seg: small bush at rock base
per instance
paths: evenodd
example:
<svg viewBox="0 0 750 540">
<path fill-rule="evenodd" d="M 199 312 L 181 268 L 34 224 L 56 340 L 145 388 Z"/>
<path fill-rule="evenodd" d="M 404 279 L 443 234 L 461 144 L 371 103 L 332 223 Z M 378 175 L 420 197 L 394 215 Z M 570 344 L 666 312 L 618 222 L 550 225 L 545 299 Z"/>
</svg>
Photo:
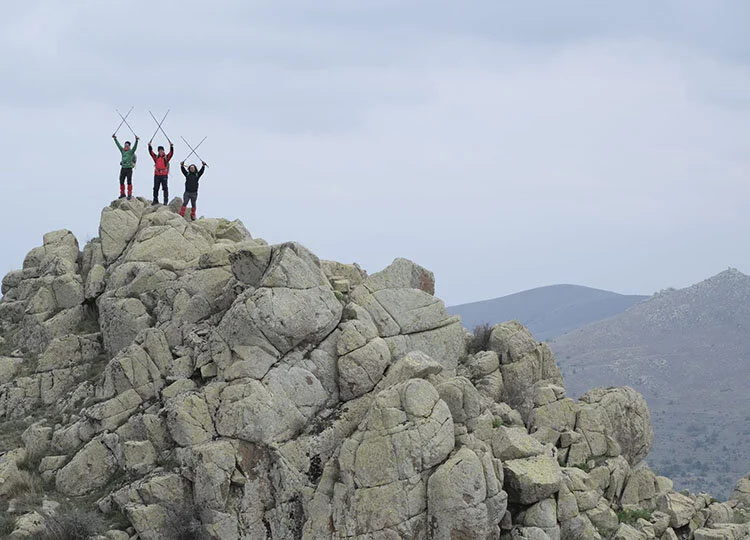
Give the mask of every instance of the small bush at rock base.
<svg viewBox="0 0 750 540">
<path fill-rule="evenodd" d="M 476 325 L 472 331 L 472 335 L 467 344 L 467 352 L 470 354 L 475 354 L 481 351 L 487 350 L 489 343 L 492 327 L 489 323 L 484 323 L 482 324 Z"/>
<path fill-rule="evenodd" d="M 0 538 L 7 538 L 13 531 L 15 527 L 15 517 L 9 515 L 4 511 L 0 511 Z"/>
<path fill-rule="evenodd" d="M 618 518 L 619 522 L 624 524 L 631 525 L 635 523 L 639 519 L 644 519 L 648 521 L 652 517 L 652 512 L 644 509 L 638 509 L 634 510 L 622 510 L 617 513 Z"/>
<path fill-rule="evenodd" d="M 42 480 L 38 475 L 30 473 L 22 469 L 21 474 L 22 481 L 14 485 L 9 491 L 7 495 L 8 500 L 12 499 L 15 500 L 16 510 L 22 512 L 30 512 L 35 510 L 40 507 L 44 496 L 44 486 Z"/>
<path fill-rule="evenodd" d="M 206 537 L 202 529 L 201 523 L 197 518 L 201 511 L 196 507 L 191 505 L 182 506 L 180 505 L 174 505 L 166 508 L 167 512 L 167 519 L 174 534 L 177 540 L 204 540 Z"/>
<path fill-rule="evenodd" d="M 50 514 L 45 516 L 45 531 L 37 537 L 41 540 L 84 540 L 102 533 L 105 528 L 105 521 L 103 516 L 98 512 L 91 509 L 70 506 L 66 506 L 58 509 L 54 515 Z"/>
</svg>

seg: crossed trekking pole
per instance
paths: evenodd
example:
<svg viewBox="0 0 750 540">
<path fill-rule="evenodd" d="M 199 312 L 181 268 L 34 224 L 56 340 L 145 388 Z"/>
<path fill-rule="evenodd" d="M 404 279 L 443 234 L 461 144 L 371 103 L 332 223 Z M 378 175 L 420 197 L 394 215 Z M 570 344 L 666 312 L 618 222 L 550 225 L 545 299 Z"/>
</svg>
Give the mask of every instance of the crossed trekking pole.
<svg viewBox="0 0 750 540">
<path fill-rule="evenodd" d="M 168 109 L 160 123 L 156 118 L 150 110 L 148 111 L 151 117 L 157 125 L 157 128 L 149 141 L 149 145 L 160 130 L 162 134 L 163 134 L 169 143 L 172 144 L 172 142 L 162 127 L 171 109 Z"/>
<path fill-rule="evenodd" d="M 121 122 L 118 126 L 114 133 L 115 137 L 124 123 L 130 130 L 134 137 L 137 137 L 132 127 L 127 121 L 128 116 L 130 115 L 134 107 L 131 107 L 125 116 L 120 113 L 118 109 L 115 109 L 117 113 L 121 118 Z"/>
<path fill-rule="evenodd" d="M 207 138 L 207 136 L 205 137 L 193 148 L 184 137 L 181 136 L 181 138 L 186 145 L 192 150 L 182 161 L 183 164 L 191 155 L 195 155 L 207 168 L 208 166 L 202 158 L 198 154 L 196 150 L 200 147 Z"/>
</svg>

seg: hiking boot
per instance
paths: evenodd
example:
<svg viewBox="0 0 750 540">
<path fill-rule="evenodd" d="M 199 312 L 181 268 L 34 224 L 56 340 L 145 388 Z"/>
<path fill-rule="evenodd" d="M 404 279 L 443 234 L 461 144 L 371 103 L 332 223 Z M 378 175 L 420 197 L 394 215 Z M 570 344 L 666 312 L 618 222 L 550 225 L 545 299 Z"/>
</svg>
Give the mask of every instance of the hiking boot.
<svg viewBox="0 0 750 540">
<path fill-rule="evenodd" d="M 122 194 L 120 194 L 118 198 L 121 199 L 125 198 L 127 196 L 124 193 Z"/>
<path fill-rule="evenodd" d="M 128 195 L 127 198 L 127 200 L 132 200 L 132 195 Z"/>
<path fill-rule="evenodd" d="M 182 206 L 179 212 L 179 215 L 182 217 L 184 217 L 186 210 L 186 206 Z"/>
<path fill-rule="evenodd" d="M 157 199 L 155 199 L 157 198 L 153 199 L 152 204 L 153 205 L 158 205 L 159 203 Z"/>
</svg>

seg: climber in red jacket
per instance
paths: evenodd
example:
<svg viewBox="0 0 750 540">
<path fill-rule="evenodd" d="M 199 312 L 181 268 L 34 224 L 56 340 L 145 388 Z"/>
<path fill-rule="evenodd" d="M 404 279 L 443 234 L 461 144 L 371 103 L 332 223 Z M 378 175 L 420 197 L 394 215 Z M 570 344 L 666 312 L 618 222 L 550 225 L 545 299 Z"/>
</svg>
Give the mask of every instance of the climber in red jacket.
<svg viewBox="0 0 750 540">
<path fill-rule="evenodd" d="M 163 146 L 159 146 L 157 150 L 158 154 L 154 153 L 150 141 L 148 147 L 149 152 L 155 164 L 153 194 L 153 199 L 152 204 L 155 205 L 159 204 L 158 199 L 159 188 L 162 188 L 164 205 L 168 205 L 168 177 L 170 161 L 174 153 L 174 147 L 170 141 L 170 151 L 166 155 Z"/>
</svg>

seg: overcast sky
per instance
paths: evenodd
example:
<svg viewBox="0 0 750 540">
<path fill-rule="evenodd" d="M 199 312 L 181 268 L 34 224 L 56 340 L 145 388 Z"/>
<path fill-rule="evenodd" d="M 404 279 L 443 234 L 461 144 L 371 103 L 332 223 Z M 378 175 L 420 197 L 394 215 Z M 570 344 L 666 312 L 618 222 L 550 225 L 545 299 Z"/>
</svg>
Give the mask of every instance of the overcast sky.
<svg viewBox="0 0 750 540">
<path fill-rule="evenodd" d="M 210 165 L 200 185 L 199 215 L 241 219 L 253 235 L 274 243 L 296 239 L 323 258 L 358 263 L 373 273 L 401 255 L 435 271 L 439 294 L 449 305 L 491 298 L 546 284 L 572 283 L 647 295 L 668 286 L 683 287 L 732 266 L 750 274 L 750 39 L 747 32 L 750 4 L 744 0 L 542 1 L 248 1 L 162 0 L 158 2 L 45 1 L 7 1 L 0 24 L 0 146 L 3 205 L 0 214 L 0 271 L 14 270 L 47 230 L 72 229 L 82 245 L 97 235 L 100 210 L 118 195 L 119 155 L 110 137 L 119 120 L 114 110 L 135 107 L 131 123 L 145 143 L 155 129 L 147 110 L 160 116 L 170 107 L 166 131 L 177 144 L 177 160 L 188 154 L 179 136 L 194 142 L 209 136 L 199 152 Z M 150 197 L 153 174 L 143 144 L 134 178 L 135 194 Z M 184 179 L 173 169 L 170 193 L 181 196 Z"/>
</svg>

